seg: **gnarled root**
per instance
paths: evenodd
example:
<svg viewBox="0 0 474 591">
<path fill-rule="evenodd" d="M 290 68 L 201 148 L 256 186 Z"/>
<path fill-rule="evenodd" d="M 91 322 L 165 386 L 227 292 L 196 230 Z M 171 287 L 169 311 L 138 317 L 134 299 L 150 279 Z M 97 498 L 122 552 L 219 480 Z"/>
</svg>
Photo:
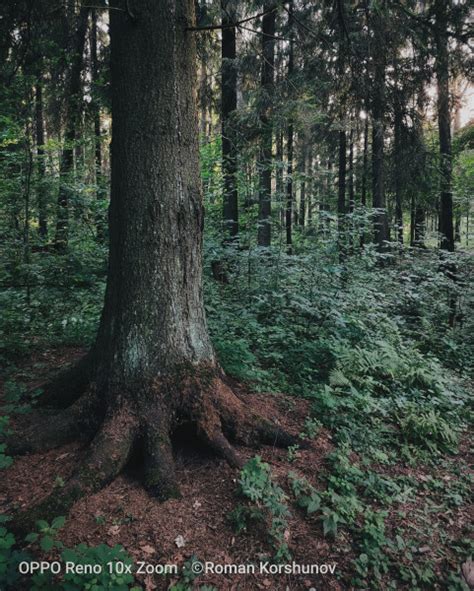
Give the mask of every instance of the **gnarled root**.
<svg viewBox="0 0 474 591">
<path fill-rule="evenodd" d="M 37 404 L 41 407 L 66 408 L 75 402 L 88 388 L 94 378 L 95 368 L 94 355 L 92 351 L 84 356 L 77 362 L 73 365 L 60 371 L 53 379 L 41 386 L 43 393 L 39 398 Z"/>
<path fill-rule="evenodd" d="M 35 519 L 47 519 L 66 513 L 75 501 L 83 496 L 97 491 L 110 482 L 124 467 L 136 445 L 140 445 L 144 453 L 144 483 L 150 494 L 162 500 L 180 495 L 171 442 L 173 432 L 179 424 L 193 425 L 199 438 L 233 467 L 241 467 L 242 461 L 229 441 L 234 441 L 248 445 L 263 443 L 285 447 L 298 442 L 296 438 L 250 410 L 225 383 L 215 370 L 203 380 L 196 377 L 157 382 L 144 389 L 142 384 L 138 391 L 125 391 L 116 396 L 107 395 L 110 405 L 101 426 L 91 444 L 85 459 L 63 488 L 57 490 L 48 498 L 19 517 L 15 530 L 22 531 L 29 528 Z M 58 415 L 43 429 L 41 437 L 36 440 L 30 429 L 17 449 L 36 451 L 46 446 L 70 439 L 81 431 L 85 416 L 101 416 L 92 403 L 83 397 L 65 411 Z M 117 409 L 118 400 L 123 401 Z"/>
<path fill-rule="evenodd" d="M 152 414 L 146 428 L 145 441 L 144 482 L 146 488 L 151 495 L 163 500 L 180 496 L 173 456 L 169 422 L 167 418 L 161 412 L 154 416 Z"/>
<path fill-rule="evenodd" d="M 88 453 L 76 472 L 66 483 L 64 487 L 55 489 L 53 493 L 43 501 L 17 516 L 11 528 L 16 535 L 23 535 L 29 532 L 36 521 L 40 519 L 50 520 L 59 515 L 65 515 L 76 501 L 86 495 L 95 493 L 111 482 L 122 470 L 129 458 L 137 432 L 137 424 L 130 413 L 122 411 L 114 414 L 110 417 L 106 418 L 101 428 L 91 443 Z"/>
<path fill-rule="evenodd" d="M 82 439 L 92 437 L 99 426 L 101 419 L 100 404 L 95 390 L 91 389 L 74 403 L 66 409 L 58 411 L 42 409 L 35 410 L 23 416 L 16 428 L 6 439 L 7 449 L 10 454 L 17 455 L 46 451 L 73 441 L 77 439 Z"/>
</svg>

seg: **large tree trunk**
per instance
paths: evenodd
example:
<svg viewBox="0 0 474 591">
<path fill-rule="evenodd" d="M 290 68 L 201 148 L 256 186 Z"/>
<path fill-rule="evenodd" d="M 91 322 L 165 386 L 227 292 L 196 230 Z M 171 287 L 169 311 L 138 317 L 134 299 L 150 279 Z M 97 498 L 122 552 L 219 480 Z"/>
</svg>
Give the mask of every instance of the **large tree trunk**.
<svg viewBox="0 0 474 591">
<path fill-rule="evenodd" d="M 221 47 L 222 71 L 221 84 L 222 88 L 221 111 L 222 137 L 222 163 L 224 192 L 223 199 L 223 213 L 224 229 L 226 237 L 234 238 L 238 233 L 238 204 L 237 181 L 237 157 L 236 140 L 231 117 L 237 107 L 237 80 L 236 57 L 236 36 L 235 27 L 229 25 L 237 20 L 233 3 L 222 0 L 221 4 L 222 10 L 222 38 Z"/>
<path fill-rule="evenodd" d="M 265 0 L 264 5 L 265 14 L 262 20 L 262 56 L 261 77 L 260 118 L 262 129 L 262 133 L 258 165 L 259 171 L 259 201 L 258 220 L 257 241 L 259 246 L 270 246 L 271 242 L 271 190 L 272 168 L 272 139 L 273 135 L 272 122 L 272 114 L 274 71 L 275 39 L 276 6 L 273 0 Z"/>
<path fill-rule="evenodd" d="M 451 189 L 452 165 L 450 118 L 449 81 L 449 58 L 447 25 L 448 21 L 448 10 L 451 4 L 451 0 L 436 0 L 435 4 L 436 48 L 437 52 L 436 59 L 437 88 L 438 92 L 437 101 L 440 153 L 441 188 L 439 218 L 439 229 L 441 240 L 441 248 L 450 251 L 454 251 L 453 212 L 453 205 Z"/>
<path fill-rule="evenodd" d="M 41 427 L 35 423 L 12 441 L 17 452 L 53 447 L 81 433 L 93 436 L 87 455 L 69 481 L 40 504 L 18 518 L 17 530 L 28 530 L 31 520 L 63 513 L 81 496 L 100 489 L 120 472 L 137 446 L 144 456 L 144 482 L 150 493 L 164 499 L 179 494 L 170 439 L 178 426 L 191 428 L 203 441 L 235 467 L 241 463 L 228 438 L 248 444 L 264 441 L 286 445 L 297 441 L 251 411 L 226 385 L 207 332 L 202 293 L 202 248 L 203 208 L 199 174 L 198 132 L 195 98 L 195 47 L 193 34 L 185 29 L 193 24 L 194 0 L 143 0 L 136 14 L 126 12 L 127 3 L 114 0 L 110 14 L 112 93 L 112 175 L 110 221 L 110 253 L 106 296 L 96 344 L 90 354 L 68 374 L 77 396 L 77 382 L 93 384 L 86 392 Z M 62 375 L 63 392 L 67 389 L 67 379 Z"/>
</svg>

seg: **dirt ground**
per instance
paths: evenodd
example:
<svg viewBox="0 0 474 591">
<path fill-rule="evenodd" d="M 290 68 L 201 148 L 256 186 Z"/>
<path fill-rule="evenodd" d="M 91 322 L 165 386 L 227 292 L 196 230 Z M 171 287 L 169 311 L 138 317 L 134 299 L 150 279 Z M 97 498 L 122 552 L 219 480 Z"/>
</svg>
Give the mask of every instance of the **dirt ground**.
<svg viewBox="0 0 474 591">
<path fill-rule="evenodd" d="M 138 475 L 132 467 L 99 493 L 83 499 L 76 503 L 58 537 L 68 548 L 83 542 L 93 546 L 102 543 L 110 545 L 121 544 L 135 560 L 155 564 L 176 564 L 181 567 L 193 554 L 201 561 L 209 561 L 218 564 L 243 564 L 268 559 L 273 552 L 263 527 L 236 535 L 227 517 L 240 501 L 237 496 L 238 472 L 190 438 L 174 442 L 182 499 L 160 502 L 150 497 L 140 484 Z M 222 591 L 266 589 L 278 591 L 316 590 L 321 591 L 350 589 L 340 578 L 347 573 L 347 565 L 354 558 L 349 538 L 341 531 L 337 544 L 323 536 L 321 525 L 317 519 L 309 519 L 291 502 L 291 516 L 286 534 L 294 562 L 303 565 L 336 563 L 336 575 L 295 575 L 258 573 L 250 574 L 201 575 L 196 581 L 198 585 L 211 585 Z M 11 467 L 1 472 L 0 511 L 10 514 L 37 502 L 68 477 L 83 452 L 79 445 L 70 445 L 45 453 L 17 457 Z M 317 488 L 322 486 L 317 477 L 324 469 L 326 455 L 332 450 L 331 435 L 322 429 L 306 450 L 301 450 L 293 461 L 289 463 L 287 451 L 269 446 L 253 449 L 237 446 L 237 450 L 245 460 L 258 453 L 271 467 L 273 478 L 289 493 L 287 475 L 290 470 L 306 477 Z M 247 403 L 294 434 L 300 433 L 309 412 L 307 401 L 274 394 L 250 394 L 235 384 L 238 395 Z M 35 378 L 29 385 L 40 384 L 50 370 L 80 355 L 80 349 L 45 352 L 29 361 L 19 375 L 19 380 L 24 380 L 29 368 L 34 368 Z M 140 575 L 136 581 L 148 591 L 167 589 L 178 577 L 158 575 Z"/>
</svg>

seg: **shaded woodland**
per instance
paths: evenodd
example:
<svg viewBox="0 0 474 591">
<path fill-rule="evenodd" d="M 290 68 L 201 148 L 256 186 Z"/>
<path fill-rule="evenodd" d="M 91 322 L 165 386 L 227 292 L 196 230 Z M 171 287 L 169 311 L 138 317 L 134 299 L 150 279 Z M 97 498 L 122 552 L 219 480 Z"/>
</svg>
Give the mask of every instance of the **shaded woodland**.
<svg viewBox="0 0 474 591">
<path fill-rule="evenodd" d="M 428 589 L 469 590 L 474 584 L 471 506 L 472 462 L 469 437 L 474 373 L 474 262 L 472 222 L 474 191 L 474 82 L 472 76 L 472 11 L 465 0 L 251 0 L 64 0 L 0 1 L 0 348 L 1 374 L 0 465 L 1 471 L 0 588 L 37 590 L 128 589 L 214 590 L 241 589 Z M 22 572 L 20 564 L 31 559 L 101 566 L 99 573 Z M 195 564 L 255 564 L 264 559 L 276 567 L 273 573 L 199 571 Z M 136 565 L 145 560 L 154 565 L 176 564 L 177 572 L 140 572 Z M 276 571 L 280 566 L 317 564 L 318 572 Z"/>
</svg>

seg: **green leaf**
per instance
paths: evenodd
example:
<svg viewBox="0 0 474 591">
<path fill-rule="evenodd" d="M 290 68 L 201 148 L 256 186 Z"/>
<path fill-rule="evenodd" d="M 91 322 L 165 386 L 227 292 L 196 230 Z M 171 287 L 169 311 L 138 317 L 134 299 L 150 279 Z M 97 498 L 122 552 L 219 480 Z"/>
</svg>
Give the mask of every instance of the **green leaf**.
<svg viewBox="0 0 474 591">
<path fill-rule="evenodd" d="M 54 541 L 52 537 L 48 536 L 43 536 L 40 542 L 40 546 L 42 550 L 46 552 L 50 551 L 53 547 L 54 545 Z"/>
<path fill-rule="evenodd" d="M 51 525 L 51 527 L 55 529 L 59 529 L 64 526 L 66 519 L 64 516 L 57 516 L 53 521 Z"/>
</svg>

